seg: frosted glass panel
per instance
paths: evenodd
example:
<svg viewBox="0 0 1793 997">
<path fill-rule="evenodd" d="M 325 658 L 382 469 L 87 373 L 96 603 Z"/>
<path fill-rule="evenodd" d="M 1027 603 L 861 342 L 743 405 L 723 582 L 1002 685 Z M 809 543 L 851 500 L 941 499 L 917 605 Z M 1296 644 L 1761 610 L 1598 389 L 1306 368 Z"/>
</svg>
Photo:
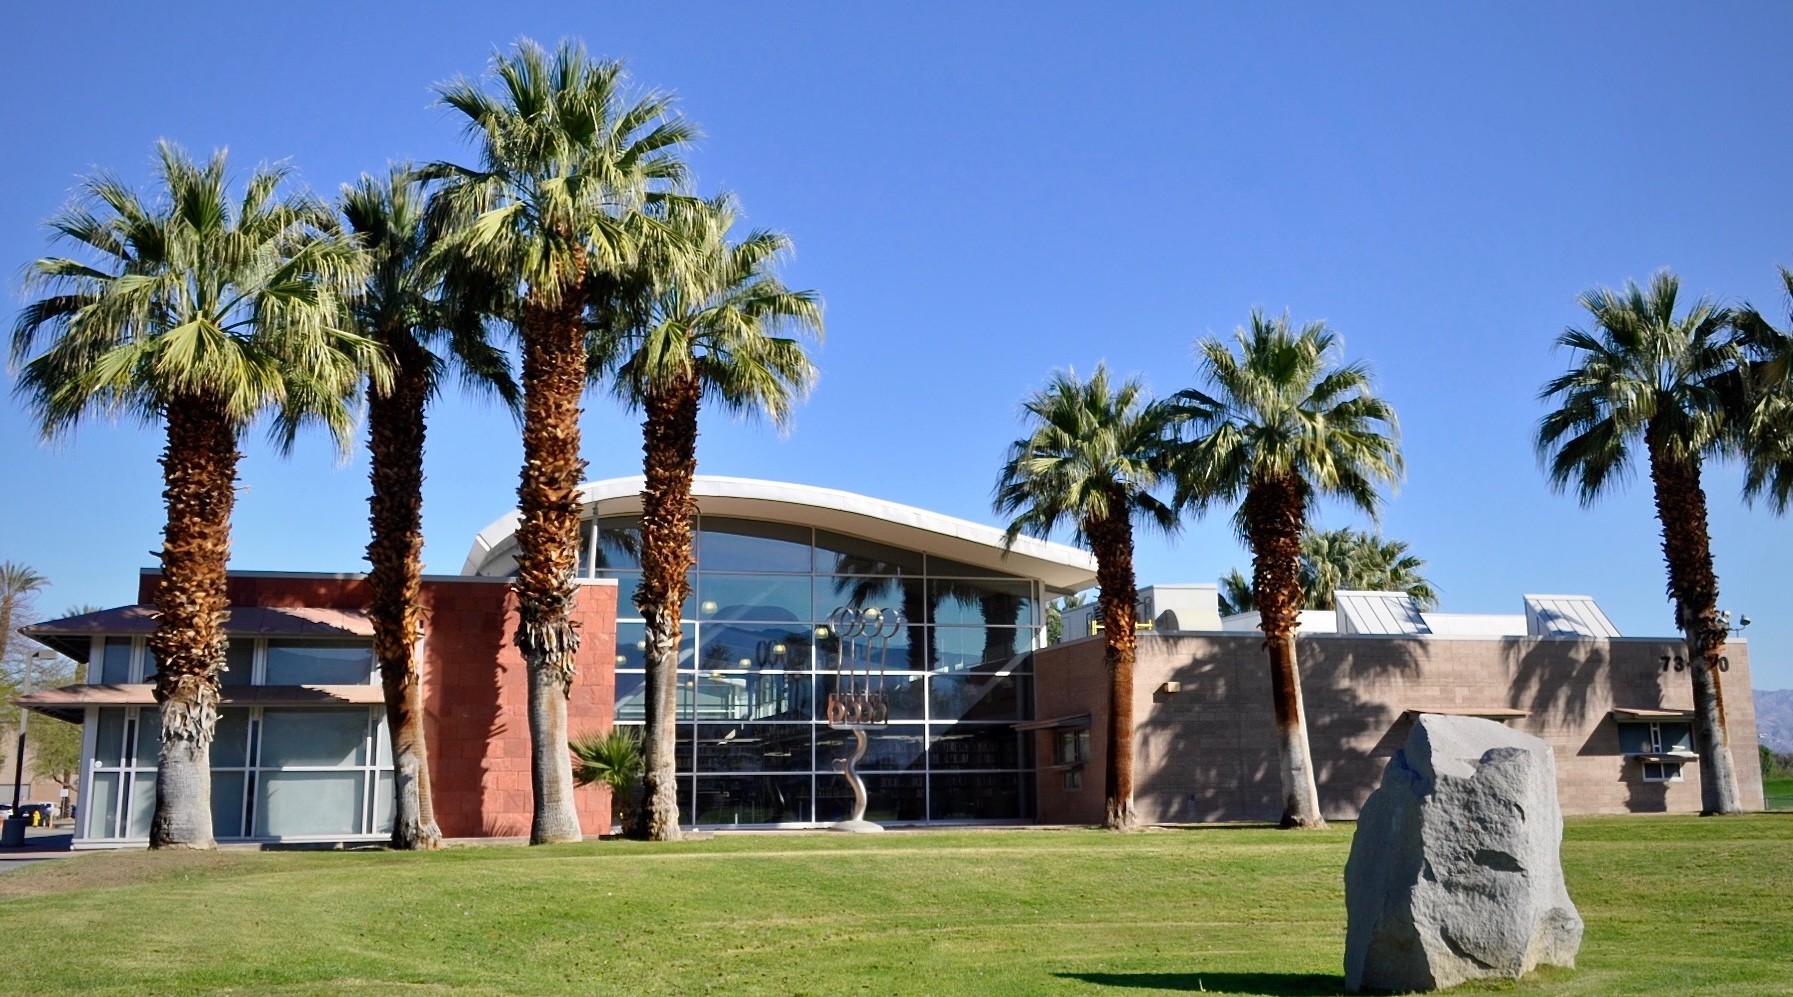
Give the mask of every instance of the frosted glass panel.
<svg viewBox="0 0 1793 997">
<path fill-rule="evenodd" d="M 156 800 L 156 773 L 152 771 L 135 773 L 131 792 L 129 825 L 125 837 L 144 838 L 148 837 Z"/>
<path fill-rule="evenodd" d="M 117 794 L 121 773 L 114 771 L 94 772 L 88 792 L 83 794 L 82 807 L 88 809 L 88 836 L 96 838 L 115 838 L 118 807 Z"/>
<path fill-rule="evenodd" d="M 375 822 L 374 831 L 380 833 L 390 833 L 393 826 L 395 804 L 394 803 L 394 778 L 392 772 L 382 772 L 378 774 L 375 792 Z"/>
<path fill-rule="evenodd" d="M 101 708 L 99 712 L 99 717 L 96 731 L 95 754 L 96 765 L 115 767 L 121 764 L 126 711 L 122 708 Z"/>
<path fill-rule="evenodd" d="M 364 765 L 368 709 L 269 709 L 263 713 L 261 766 L 271 768 L 310 766 Z"/>
<path fill-rule="evenodd" d="M 264 772 L 260 777 L 256 797 L 256 836 L 277 836 L 351 834 L 359 833 L 362 821 L 363 777 L 360 772 Z"/>
</svg>

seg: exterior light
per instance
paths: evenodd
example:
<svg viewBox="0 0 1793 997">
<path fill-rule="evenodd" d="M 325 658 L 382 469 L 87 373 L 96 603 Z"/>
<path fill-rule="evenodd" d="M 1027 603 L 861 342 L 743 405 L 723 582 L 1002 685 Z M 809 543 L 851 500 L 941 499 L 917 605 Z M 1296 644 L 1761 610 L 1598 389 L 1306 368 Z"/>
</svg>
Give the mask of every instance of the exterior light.
<svg viewBox="0 0 1793 997">
<path fill-rule="evenodd" d="M 787 654 L 787 646 L 782 643 L 775 643 L 772 649 L 774 654 L 781 656 Z"/>
<path fill-rule="evenodd" d="M 815 636 L 819 639 L 826 639 L 830 636 L 829 628 L 825 626 L 819 626 L 815 628 Z"/>
<path fill-rule="evenodd" d="M 701 603 L 700 609 L 707 615 L 712 615 L 717 612 L 719 605 L 715 600 L 706 600 Z"/>
<path fill-rule="evenodd" d="M 620 654 L 616 656 L 616 665 L 626 665 L 628 659 L 626 655 Z"/>
<path fill-rule="evenodd" d="M 636 642 L 636 648 L 639 650 L 645 651 L 648 643 L 643 639 Z"/>
<path fill-rule="evenodd" d="M 743 668 L 750 668 L 753 663 L 751 658 L 744 657 L 739 659 L 739 666 Z"/>
</svg>

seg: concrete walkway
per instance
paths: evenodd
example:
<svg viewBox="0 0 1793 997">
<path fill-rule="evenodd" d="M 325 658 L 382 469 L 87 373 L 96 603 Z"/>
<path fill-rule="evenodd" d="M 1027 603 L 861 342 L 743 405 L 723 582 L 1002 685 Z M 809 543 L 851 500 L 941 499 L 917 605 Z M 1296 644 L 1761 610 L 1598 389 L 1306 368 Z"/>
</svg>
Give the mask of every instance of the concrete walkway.
<svg viewBox="0 0 1793 997">
<path fill-rule="evenodd" d="M 72 838 L 72 823 L 64 821 L 49 827 L 26 829 L 26 846 L 19 848 L 0 848 L 0 874 L 40 862 L 70 857 L 74 854 L 71 850 Z"/>
</svg>

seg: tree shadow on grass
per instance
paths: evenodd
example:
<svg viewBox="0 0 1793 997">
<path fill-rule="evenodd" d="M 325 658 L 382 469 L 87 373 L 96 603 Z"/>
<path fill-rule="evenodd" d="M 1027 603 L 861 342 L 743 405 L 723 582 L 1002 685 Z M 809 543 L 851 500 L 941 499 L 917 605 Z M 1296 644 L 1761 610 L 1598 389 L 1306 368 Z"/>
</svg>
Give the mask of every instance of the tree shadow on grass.
<svg viewBox="0 0 1793 997">
<path fill-rule="evenodd" d="M 1100 986 L 1121 988 L 1262 995 L 1266 997 L 1339 997 L 1346 994 L 1343 977 L 1339 975 L 1314 974 L 1212 972 L 1185 972 L 1181 973 L 1059 973 L 1058 977 L 1078 980 Z"/>
</svg>

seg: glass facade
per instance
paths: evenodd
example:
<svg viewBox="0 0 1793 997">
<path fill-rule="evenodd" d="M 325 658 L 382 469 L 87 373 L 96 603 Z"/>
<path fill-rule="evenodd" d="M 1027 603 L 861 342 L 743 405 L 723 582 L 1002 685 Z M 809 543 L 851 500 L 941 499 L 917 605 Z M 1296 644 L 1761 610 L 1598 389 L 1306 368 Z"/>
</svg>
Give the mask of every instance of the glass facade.
<svg viewBox="0 0 1793 997">
<path fill-rule="evenodd" d="M 684 609 L 678 695 L 681 823 L 711 826 L 829 822 L 846 818 L 852 793 L 833 764 L 849 755 L 853 735 L 829 727 L 821 705 L 840 684 L 840 643 L 827 622 L 837 607 L 901 610 L 907 624 L 889 641 L 882 684 L 890 705 L 888 727 L 870 732 L 870 749 L 861 764 L 869 794 L 868 819 L 885 822 L 1027 820 L 1034 816 L 1032 739 L 1012 726 L 1032 716 L 1032 650 L 1040 644 L 1041 592 L 1032 580 L 807 527 L 704 515 L 696 523 L 696 570 Z M 587 525 L 582 570 L 588 577 L 615 578 L 619 584 L 616 707 L 619 724 L 643 722 L 645 629 L 632 597 L 639 580 L 639 531 L 634 517 L 608 517 Z"/>
<path fill-rule="evenodd" d="M 217 839 L 340 837 L 390 833 L 392 818 L 392 768 L 383 707 L 222 707 L 211 752 L 213 833 Z M 141 839 L 147 837 L 154 808 L 160 727 L 159 712 L 151 707 L 106 707 L 96 709 L 94 752 L 85 809 L 86 839 Z"/>
<path fill-rule="evenodd" d="M 211 749 L 213 826 L 215 838 L 337 838 L 390 833 L 392 818 L 392 764 L 383 706 L 222 706 Z M 160 727 L 159 713 L 154 707 L 97 707 L 88 712 L 94 734 L 82 836 L 93 840 L 147 838 L 155 803 Z M 366 640 L 314 640 L 232 637 L 226 650 L 227 668 L 219 677 L 223 686 L 365 685 L 379 682 L 372 645 Z M 146 682 L 153 678 L 156 664 L 143 638 L 106 637 L 101 645 L 96 681 L 108 683 Z"/>
</svg>

